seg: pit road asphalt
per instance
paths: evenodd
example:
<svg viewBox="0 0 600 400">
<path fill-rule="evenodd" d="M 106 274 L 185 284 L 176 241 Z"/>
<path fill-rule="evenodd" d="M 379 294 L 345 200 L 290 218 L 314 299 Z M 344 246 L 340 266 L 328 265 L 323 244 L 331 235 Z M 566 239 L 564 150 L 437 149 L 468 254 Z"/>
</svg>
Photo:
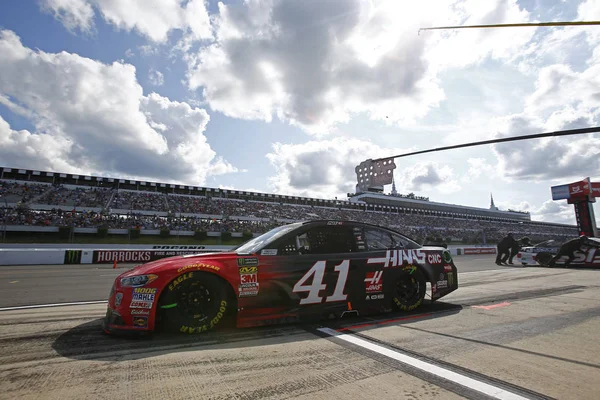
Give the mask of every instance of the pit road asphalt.
<svg viewBox="0 0 600 400">
<path fill-rule="evenodd" d="M 290 398 L 313 399 L 423 399 L 496 398 L 529 399 L 546 398 L 569 399 L 596 399 L 600 386 L 600 274 L 598 270 L 495 266 L 493 256 L 466 256 L 454 258 L 459 270 L 459 289 L 436 303 L 428 303 L 414 312 L 354 318 L 340 321 L 327 321 L 309 326 L 286 325 L 252 329 L 235 329 L 200 335 L 157 335 L 147 341 L 111 337 L 100 333 L 99 321 L 106 311 L 106 304 L 66 306 L 0 312 L 0 399 L 191 399 L 281 399 Z M 129 266 L 114 270 L 109 266 L 52 266 L 0 267 L 0 307 L 65 302 L 104 300 L 116 275 L 126 270 Z"/>
</svg>

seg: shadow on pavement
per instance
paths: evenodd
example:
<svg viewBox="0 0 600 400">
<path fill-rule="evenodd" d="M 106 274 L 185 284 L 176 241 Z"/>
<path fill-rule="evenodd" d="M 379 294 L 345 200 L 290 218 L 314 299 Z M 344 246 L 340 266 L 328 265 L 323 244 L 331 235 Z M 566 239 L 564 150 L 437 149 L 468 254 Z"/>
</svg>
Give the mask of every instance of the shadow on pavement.
<svg viewBox="0 0 600 400">
<path fill-rule="evenodd" d="M 442 318 L 447 315 L 459 313 L 462 309 L 460 305 L 438 302 L 433 303 L 427 302 L 417 312 L 407 313 L 398 312 L 375 315 L 367 317 L 351 317 L 340 320 L 330 320 L 320 321 L 310 324 L 285 324 L 254 328 L 227 328 L 195 335 L 156 333 L 151 336 L 136 338 L 126 338 L 104 334 L 100 327 L 101 319 L 96 320 L 79 325 L 62 334 L 52 343 L 52 347 L 60 356 L 80 360 L 120 361 L 145 358 L 182 351 L 222 348 L 243 348 L 253 346 L 279 344 L 320 339 L 314 332 L 320 327 L 328 327 L 342 332 L 350 331 L 360 326 L 361 330 L 375 329 L 384 325 L 401 325 L 432 318 Z"/>
</svg>

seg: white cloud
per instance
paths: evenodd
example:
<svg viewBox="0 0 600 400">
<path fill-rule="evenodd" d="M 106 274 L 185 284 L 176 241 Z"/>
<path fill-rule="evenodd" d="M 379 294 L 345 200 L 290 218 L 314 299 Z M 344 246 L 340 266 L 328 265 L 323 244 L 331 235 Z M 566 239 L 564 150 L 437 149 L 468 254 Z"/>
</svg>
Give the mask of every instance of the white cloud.
<svg viewBox="0 0 600 400">
<path fill-rule="evenodd" d="M 600 118 L 600 65 L 593 65 L 581 72 L 574 72 L 568 65 L 552 65 L 541 69 L 536 84 L 536 89 L 525 101 L 526 106 L 522 113 L 496 119 L 494 123 L 497 127 L 499 137 L 516 136 L 567 129 L 585 128 L 598 125 Z M 540 139 L 493 145 L 494 150 L 499 160 L 499 166 L 504 175 L 510 178 L 521 180 L 536 180 L 581 178 L 600 171 L 600 134 L 586 134 L 559 138 Z"/>
<path fill-rule="evenodd" d="M 537 30 L 533 29 L 479 29 L 432 31 L 421 32 L 421 34 L 430 37 L 433 42 L 426 58 L 437 69 L 443 69 L 461 67 L 479 63 L 488 58 L 499 60 L 512 60 L 524 51 L 525 47 Z M 531 15 L 527 10 L 519 6 L 517 0 L 491 0 L 485 1 L 475 0 L 453 1 L 447 8 L 441 25 L 465 25 L 531 22 Z"/>
<path fill-rule="evenodd" d="M 566 201 L 559 201 L 547 200 L 539 207 L 531 210 L 533 220 L 569 224 L 573 224 L 575 220 L 575 214 L 573 205 L 569 205 Z"/>
<path fill-rule="evenodd" d="M 75 30 L 79 30 L 84 33 L 89 33 L 93 30 L 94 26 L 93 20 L 94 16 L 94 11 L 90 3 L 86 0 L 42 0 L 40 3 L 42 10 L 53 14 L 55 18 L 63 24 L 69 31 L 74 32 Z"/>
<path fill-rule="evenodd" d="M 394 3 L 353 1 L 343 2 L 329 0 L 322 2 L 316 8 L 312 2 L 256 1 L 236 5 L 219 5 L 220 14 L 215 19 L 217 41 L 189 58 L 188 82 L 190 89 L 200 89 L 212 108 L 232 117 L 270 121 L 274 116 L 305 128 L 311 132 L 325 132 L 337 122 L 348 120 L 352 114 L 365 112 L 373 118 L 395 121 L 409 121 L 423 116 L 445 97 L 422 59 L 426 40 L 417 35 L 419 18 L 406 18 L 406 9 L 392 8 L 393 14 L 386 12 L 384 5 Z M 368 55 L 369 46 L 376 46 L 370 39 L 377 39 L 381 52 Z M 382 35 L 377 31 L 380 24 L 387 29 Z"/>
<path fill-rule="evenodd" d="M 324 1 L 316 8 L 312 2 L 285 2 L 274 0 L 256 0 L 234 5 L 219 4 L 220 14 L 214 18 L 216 42 L 187 57 L 189 63 L 188 82 L 190 89 L 201 90 L 211 107 L 231 117 L 269 121 L 275 116 L 314 133 L 328 132 L 339 122 L 347 122 L 354 114 L 364 113 L 372 119 L 405 125 L 423 118 L 445 98 L 437 77 L 439 71 L 480 62 L 487 58 L 509 60 L 521 53 L 536 30 L 486 30 L 448 33 L 435 31 L 417 33 L 419 28 L 440 24 L 460 23 L 513 22 L 529 20 L 529 14 L 513 0 L 480 1 L 476 0 L 439 0 L 408 3 L 382 0 L 366 1 L 355 0 L 343 2 L 332 0 Z"/>
<path fill-rule="evenodd" d="M 368 158 L 383 157 L 408 151 L 411 149 L 384 148 L 364 140 L 344 138 L 337 138 L 329 140 L 315 140 L 300 144 L 274 144 L 272 152 L 267 157 L 278 173 L 268 180 L 273 190 L 278 193 L 324 198 L 343 197 L 348 193 L 355 193 L 357 180 L 355 168 L 358 164 Z M 403 169 L 397 168 L 394 173 L 397 190 L 402 193 L 418 190 L 433 189 L 446 194 L 460 189 L 451 167 L 433 162 L 413 164 Z"/>
<path fill-rule="evenodd" d="M 37 132 L 13 131 L 3 119 L 2 134 L 3 151 L 0 157 L 2 164 L 27 167 L 44 163 L 47 169 L 69 172 L 94 171 L 129 177 L 167 180 L 201 185 L 214 167 L 215 153 L 209 146 L 203 133 L 209 120 L 207 112 L 183 102 L 172 101 L 155 93 L 144 96 L 142 88 L 136 80 L 134 66 L 120 63 L 105 64 L 65 52 L 55 54 L 32 50 L 23 46 L 17 36 L 12 31 L 0 31 L 0 71 L 0 96 L 14 105 L 13 110 L 22 110 L 35 126 Z M 31 157 L 40 156 L 40 162 L 30 163 L 21 153 Z M 218 158 L 217 163 L 225 162 Z M 217 172 L 224 173 L 221 167 Z"/>
<path fill-rule="evenodd" d="M 159 49 L 151 45 L 140 45 L 139 47 L 138 45 L 138 49 L 143 56 L 155 55 L 158 54 Z"/>
<path fill-rule="evenodd" d="M 387 156 L 395 149 L 384 149 L 370 142 L 356 139 L 335 138 L 331 140 L 311 141 L 301 144 L 288 144 L 274 143 L 272 152 L 267 154 L 268 159 L 276 170 L 276 175 L 269 179 L 270 187 L 277 193 L 325 198 L 332 198 L 336 196 L 343 196 L 347 193 L 355 191 L 357 181 L 355 167 L 367 158 L 373 158 Z"/>
<path fill-rule="evenodd" d="M 221 157 L 217 157 L 211 164 L 209 167 L 209 175 L 213 176 L 217 175 L 221 175 L 230 173 L 245 172 L 249 172 L 245 169 L 239 169 L 228 162 Z"/>
<path fill-rule="evenodd" d="M 159 71 L 155 70 L 151 68 L 149 71 L 148 76 L 149 82 L 154 86 L 162 86 L 164 83 L 164 75 Z"/>
<path fill-rule="evenodd" d="M 52 136 L 47 134 L 33 134 L 26 130 L 17 131 L 12 129 L 6 121 L 0 115 L 0 159 L 4 165 L 20 165 L 25 167 L 46 170 L 61 170 L 71 169 L 71 165 L 62 159 L 64 153 L 70 151 L 72 143 L 65 138 Z M 87 173 L 83 169 L 81 173 Z"/>
<path fill-rule="evenodd" d="M 128 58 L 134 57 L 135 55 L 135 54 L 131 49 L 127 49 L 125 53 L 125 57 Z"/>
<path fill-rule="evenodd" d="M 455 192 L 462 188 L 454 177 L 454 171 L 448 165 L 442 166 L 436 162 L 419 162 L 405 169 L 400 175 L 400 179 L 396 181 L 396 185 L 411 191 L 419 191 L 428 190 L 435 188 L 441 194 L 445 194 Z"/>
<path fill-rule="evenodd" d="M 87 32 L 93 24 L 94 8 L 106 22 L 126 31 L 135 31 L 155 42 L 165 42 L 168 38 L 169 33 L 175 30 L 181 30 L 185 35 L 197 40 L 211 38 L 212 36 L 209 17 L 203 0 L 107 0 L 42 0 L 42 8 L 53 12 L 56 18 L 68 29 L 78 28 Z"/>
</svg>

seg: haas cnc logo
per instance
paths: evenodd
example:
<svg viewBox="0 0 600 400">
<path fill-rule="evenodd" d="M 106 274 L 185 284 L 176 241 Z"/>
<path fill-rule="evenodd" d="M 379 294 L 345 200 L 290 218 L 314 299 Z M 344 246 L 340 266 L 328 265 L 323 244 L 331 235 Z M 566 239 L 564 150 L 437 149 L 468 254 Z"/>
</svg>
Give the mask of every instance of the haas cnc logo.
<svg viewBox="0 0 600 400">
<path fill-rule="evenodd" d="M 442 262 L 442 256 L 439 254 L 427 254 L 427 259 L 428 263 L 434 265 L 443 263 Z"/>
<path fill-rule="evenodd" d="M 367 272 L 365 282 L 366 293 L 377 293 L 382 291 L 382 279 L 383 271 L 376 271 L 372 272 Z"/>
</svg>

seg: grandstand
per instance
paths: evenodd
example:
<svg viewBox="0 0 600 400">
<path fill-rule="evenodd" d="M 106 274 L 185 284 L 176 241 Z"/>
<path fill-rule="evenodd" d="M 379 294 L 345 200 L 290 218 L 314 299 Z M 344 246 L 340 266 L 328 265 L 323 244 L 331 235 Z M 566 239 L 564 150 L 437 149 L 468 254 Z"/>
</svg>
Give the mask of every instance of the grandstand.
<svg viewBox="0 0 600 400">
<path fill-rule="evenodd" d="M 493 243 L 510 231 L 522 236 L 528 235 L 533 240 L 562 239 L 577 235 L 577 226 L 532 221 L 528 213 L 498 210 L 493 204 L 487 209 L 433 202 L 413 195 L 397 195 L 394 184 L 390 195 L 368 192 L 349 195 L 349 200 L 321 199 L 163 183 L 8 168 L 0 168 L 0 175 L 0 223 L 4 224 L 5 231 L 21 231 L 56 232 L 59 226 L 73 227 L 80 232 L 93 233 L 99 228 L 107 228 L 109 233 L 122 234 L 133 228 L 139 228 L 147 234 L 159 234 L 161 230 L 177 231 L 181 235 L 193 235 L 197 231 L 239 233 L 248 231 L 258 234 L 281 224 L 310 219 L 348 219 L 372 223 L 395 228 L 422 242 L 427 238 L 442 238 L 445 242 L 480 243 Z"/>
</svg>

